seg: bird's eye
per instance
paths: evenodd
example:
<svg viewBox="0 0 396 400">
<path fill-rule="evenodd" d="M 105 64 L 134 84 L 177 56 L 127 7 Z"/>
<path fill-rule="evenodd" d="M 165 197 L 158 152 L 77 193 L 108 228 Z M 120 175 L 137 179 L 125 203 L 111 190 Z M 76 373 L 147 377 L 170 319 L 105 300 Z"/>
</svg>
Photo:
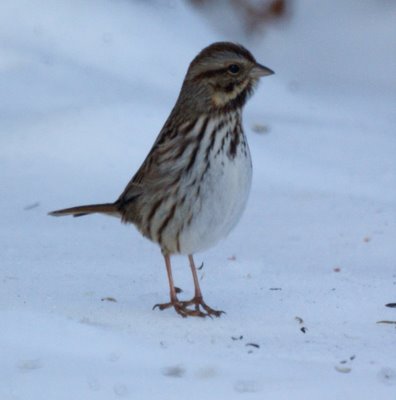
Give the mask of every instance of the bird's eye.
<svg viewBox="0 0 396 400">
<path fill-rule="evenodd" d="M 232 74 L 237 74 L 240 70 L 240 69 L 239 65 L 235 64 L 231 64 L 228 68 L 228 71 Z"/>
</svg>

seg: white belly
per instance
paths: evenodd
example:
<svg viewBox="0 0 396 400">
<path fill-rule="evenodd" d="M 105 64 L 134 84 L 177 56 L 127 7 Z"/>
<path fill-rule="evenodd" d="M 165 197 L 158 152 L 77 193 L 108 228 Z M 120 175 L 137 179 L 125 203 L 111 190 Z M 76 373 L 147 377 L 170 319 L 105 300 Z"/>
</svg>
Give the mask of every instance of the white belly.
<svg viewBox="0 0 396 400">
<path fill-rule="evenodd" d="M 185 224 L 180 236 L 180 254 L 192 254 L 206 249 L 213 246 L 221 239 L 228 235 L 240 219 L 246 205 L 251 185 L 252 173 L 252 168 L 250 154 L 245 138 L 243 136 L 243 145 L 239 145 L 236 155 L 232 158 L 224 151 L 217 153 L 221 146 L 222 135 L 218 136 L 210 160 L 210 167 L 201 182 L 198 196 L 196 191 L 192 191 L 189 201 L 193 217 L 189 224 Z M 228 149 L 231 138 L 228 138 L 223 145 L 224 149 Z"/>
</svg>

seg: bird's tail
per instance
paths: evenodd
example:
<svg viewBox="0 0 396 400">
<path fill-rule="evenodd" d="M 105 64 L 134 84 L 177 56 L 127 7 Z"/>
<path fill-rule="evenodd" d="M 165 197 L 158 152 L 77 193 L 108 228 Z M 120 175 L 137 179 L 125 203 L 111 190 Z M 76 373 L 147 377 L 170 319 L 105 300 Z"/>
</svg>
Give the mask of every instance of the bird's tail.
<svg viewBox="0 0 396 400">
<path fill-rule="evenodd" d="M 78 217 L 94 213 L 100 213 L 120 217 L 120 212 L 118 208 L 116 203 L 105 203 L 103 204 L 97 204 L 80 206 L 63 209 L 50 212 L 49 211 L 49 215 L 54 216 L 58 216 L 73 215 L 74 217 Z"/>
</svg>

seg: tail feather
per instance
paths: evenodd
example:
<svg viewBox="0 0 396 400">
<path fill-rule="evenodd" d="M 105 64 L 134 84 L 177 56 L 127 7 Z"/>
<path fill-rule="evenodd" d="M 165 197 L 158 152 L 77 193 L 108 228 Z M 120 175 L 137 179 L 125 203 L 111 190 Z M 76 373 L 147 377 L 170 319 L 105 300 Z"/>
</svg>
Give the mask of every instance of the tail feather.
<svg viewBox="0 0 396 400">
<path fill-rule="evenodd" d="M 80 206 L 63 209 L 50 212 L 48 214 L 52 216 L 58 216 L 73 215 L 74 217 L 78 217 L 94 213 L 99 213 L 111 215 L 116 216 L 120 216 L 120 213 L 116 204 L 117 203 L 106 203 L 104 204 L 97 204 Z"/>
</svg>

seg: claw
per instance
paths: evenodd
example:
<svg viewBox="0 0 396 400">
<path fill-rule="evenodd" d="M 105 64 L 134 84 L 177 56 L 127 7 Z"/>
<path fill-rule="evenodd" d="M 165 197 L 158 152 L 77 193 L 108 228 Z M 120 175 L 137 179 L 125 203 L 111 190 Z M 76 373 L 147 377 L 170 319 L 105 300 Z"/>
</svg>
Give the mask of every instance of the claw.
<svg viewBox="0 0 396 400">
<path fill-rule="evenodd" d="M 178 314 L 184 318 L 189 317 L 198 317 L 203 318 L 208 317 L 212 318 L 213 316 L 218 317 L 225 313 L 224 311 L 216 310 L 210 307 L 203 301 L 202 297 L 195 297 L 190 300 L 186 301 L 173 300 L 168 303 L 156 304 L 153 309 L 159 308 L 161 311 L 173 307 Z M 188 308 L 190 306 L 194 306 L 194 309 Z"/>
<path fill-rule="evenodd" d="M 194 298 L 188 301 L 181 301 L 177 300 L 171 301 L 167 303 L 158 304 L 154 305 L 153 310 L 158 307 L 161 311 L 173 307 L 177 313 L 183 317 L 192 316 L 204 318 L 214 316 L 219 317 L 226 312 L 215 310 L 210 307 L 204 302 L 202 298 L 198 297 L 194 297 Z M 194 305 L 194 309 L 187 308 L 192 305 Z M 201 306 L 203 310 L 200 309 Z"/>
<path fill-rule="evenodd" d="M 164 253 L 165 264 L 166 266 L 170 289 L 170 302 L 161 304 L 154 305 L 153 309 L 158 308 L 162 310 L 173 307 L 177 313 L 183 317 L 192 316 L 204 318 L 208 317 L 212 318 L 212 316 L 219 317 L 226 312 L 223 311 L 215 310 L 210 307 L 204 302 L 199 285 L 199 282 L 192 254 L 188 255 L 191 271 L 193 276 L 195 293 L 194 297 L 188 301 L 179 301 L 177 294 L 181 291 L 174 286 L 170 260 L 170 254 Z M 187 308 L 194 305 L 194 309 Z"/>
<path fill-rule="evenodd" d="M 169 308 L 173 307 L 178 314 L 185 318 L 186 317 L 189 315 L 188 312 L 189 310 L 184 307 L 181 302 L 177 300 L 178 301 L 172 301 L 168 303 L 157 304 L 153 306 L 153 311 L 155 308 L 159 308 L 161 311 L 166 309 Z"/>
<path fill-rule="evenodd" d="M 223 314 L 225 314 L 225 312 L 220 310 L 215 310 L 210 307 L 204 302 L 202 297 L 194 297 L 194 298 L 188 301 L 181 302 L 184 306 L 195 305 L 195 309 L 206 316 L 213 317 L 211 316 L 219 317 Z M 202 312 L 200 309 L 201 306 L 205 312 L 206 310 L 206 313 Z"/>
</svg>

